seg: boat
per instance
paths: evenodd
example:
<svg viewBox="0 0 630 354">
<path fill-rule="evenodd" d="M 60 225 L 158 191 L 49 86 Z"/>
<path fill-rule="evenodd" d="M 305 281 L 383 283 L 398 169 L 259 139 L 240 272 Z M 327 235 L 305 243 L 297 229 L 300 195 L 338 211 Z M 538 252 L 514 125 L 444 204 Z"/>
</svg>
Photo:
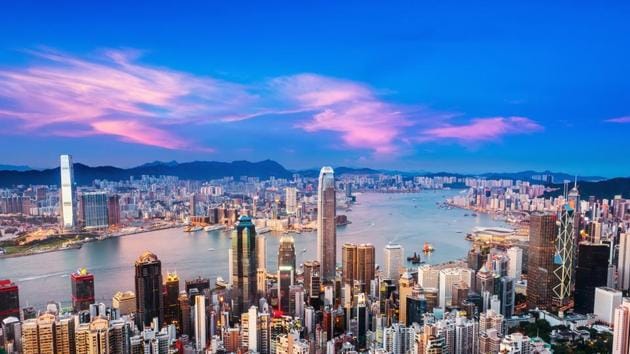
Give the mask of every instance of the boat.
<svg viewBox="0 0 630 354">
<path fill-rule="evenodd" d="M 224 229 L 225 227 L 224 225 L 220 224 L 217 224 L 213 225 L 209 225 L 204 227 L 203 230 L 207 232 L 209 232 Z"/>
<path fill-rule="evenodd" d="M 426 253 L 430 253 L 434 251 L 435 250 L 432 245 L 426 242 L 425 242 L 423 247 L 423 251 L 426 255 Z"/>
<path fill-rule="evenodd" d="M 421 259 L 420 255 L 418 255 L 415 251 L 413 255 L 414 256 L 411 256 L 407 257 L 407 261 L 412 263 L 413 264 L 418 264 L 423 263 Z"/>
</svg>

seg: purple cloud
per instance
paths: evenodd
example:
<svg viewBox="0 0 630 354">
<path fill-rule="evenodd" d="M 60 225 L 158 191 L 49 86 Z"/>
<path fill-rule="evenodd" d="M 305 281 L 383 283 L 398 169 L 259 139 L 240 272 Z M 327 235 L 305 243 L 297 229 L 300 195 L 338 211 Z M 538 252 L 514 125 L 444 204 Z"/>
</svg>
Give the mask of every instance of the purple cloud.
<svg viewBox="0 0 630 354">
<path fill-rule="evenodd" d="M 605 120 L 605 122 L 614 123 L 630 123 L 630 116 L 621 116 L 623 117 L 619 117 Z"/>
<path fill-rule="evenodd" d="M 543 130 L 542 126 L 528 118 L 522 117 L 494 117 L 490 118 L 481 118 L 473 119 L 469 124 L 457 125 L 448 124 L 443 126 L 429 129 L 422 131 L 419 139 L 420 142 L 438 140 L 448 140 L 450 139 L 466 143 L 469 142 L 479 142 L 495 140 L 505 135 L 514 134 L 523 134 L 535 132 Z"/>
</svg>

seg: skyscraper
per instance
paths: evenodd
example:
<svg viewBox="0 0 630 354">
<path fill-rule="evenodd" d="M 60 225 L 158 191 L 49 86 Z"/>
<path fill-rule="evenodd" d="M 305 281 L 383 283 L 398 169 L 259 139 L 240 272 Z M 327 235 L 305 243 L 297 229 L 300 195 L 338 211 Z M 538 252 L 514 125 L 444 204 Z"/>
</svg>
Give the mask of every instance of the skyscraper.
<svg viewBox="0 0 630 354">
<path fill-rule="evenodd" d="M 81 194 L 81 213 L 83 216 L 84 225 L 86 229 L 94 229 L 107 228 L 109 223 L 109 218 L 107 206 L 107 194 L 104 192 L 90 192 Z"/>
<path fill-rule="evenodd" d="M 536 281 L 528 281 L 527 290 L 527 304 L 530 309 L 537 308 L 546 309 L 550 308 L 552 301 L 552 288 L 554 276 L 554 262 L 555 244 L 558 228 L 556 224 L 557 218 L 556 214 L 547 214 L 537 213 L 531 215 L 530 220 L 528 263 L 528 279 Z"/>
<path fill-rule="evenodd" d="M 575 209 L 569 204 L 565 204 L 561 209 L 559 214 L 558 233 L 556 240 L 556 248 L 554 256 L 554 264 L 555 268 L 553 272 L 555 278 L 553 281 L 553 304 L 560 307 L 567 305 L 571 298 L 571 293 L 574 280 L 574 263 L 576 252 L 576 234 L 574 229 L 575 217 Z"/>
<path fill-rule="evenodd" d="M 574 300 L 575 305 L 574 308 L 575 312 L 586 314 L 593 313 L 594 307 L 595 287 L 604 287 L 607 285 L 609 257 L 610 251 L 608 244 L 599 244 L 581 243 L 579 246 L 577 267 L 575 272 L 576 276 Z"/>
<path fill-rule="evenodd" d="M 206 315 L 205 296 L 201 295 L 197 295 L 194 299 L 195 307 L 194 318 L 195 340 L 195 344 L 197 352 L 203 352 L 206 347 Z"/>
<path fill-rule="evenodd" d="M 72 157 L 69 155 L 60 155 L 60 167 L 61 183 L 60 198 L 62 226 L 65 229 L 73 229 L 76 225 L 76 199 Z"/>
<path fill-rule="evenodd" d="M 266 269 L 266 236 L 264 235 L 257 235 L 256 238 L 256 242 L 257 264 L 257 268 L 262 269 Z"/>
<path fill-rule="evenodd" d="M 403 260 L 404 252 L 402 246 L 398 244 L 388 244 L 384 250 L 384 277 L 387 279 L 391 279 L 397 282 L 400 276 L 400 269 L 403 264 Z"/>
<path fill-rule="evenodd" d="M 336 200 L 334 174 L 332 167 L 322 167 L 319 177 L 318 194 L 317 237 L 317 258 L 320 263 L 322 280 L 327 281 L 331 281 L 335 279 L 336 257 Z"/>
<path fill-rule="evenodd" d="M 179 305 L 178 301 L 179 293 L 179 276 L 174 272 L 167 274 L 166 281 L 164 285 L 165 289 L 164 298 L 164 319 L 166 324 L 170 324 L 175 323 L 179 328 Z"/>
<path fill-rule="evenodd" d="M 514 246 L 507 249 L 507 255 L 509 259 L 508 268 L 508 276 L 512 277 L 515 281 L 519 281 L 521 277 L 522 271 L 523 250 L 520 247 Z"/>
<path fill-rule="evenodd" d="M 296 255 L 295 251 L 294 238 L 289 235 L 283 235 L 280 240 L 279 248 L 278 253 L 278 266 L 279 268 L 283 266 L 290 267 L 295 273 L 296 267 Z"/>
<path fill-rule="evenodd" d="M 91 304 L 95 303 L 94 276 L 84 268 L 80 268 L 77 272 L 72 273 L 70 278 L 71 282 L 73 311 L 76 312 L 88 310 Z"/>
<path fill-rule="evenodd" d="M 303 267 L 304 271 L 303 275 L 304 279 L 304 285 L 305 291 L 309 296 L 308 303 L 312 305 L 312 304 L 318 300 L 321 292 L 320 275 L 320 266 L 319 261 L 305 261 Z"/>
<path fill-rule="evenodd" d="M 375 260 L 375 249 L 373 245 L 369 244 L 359 244 L 345 243 L 342 247 L 342 254 L 343 282 L 352 286 L 357 282 L 361 285 L 361 289 L 365 291 L 367 287 L 374 278 Z"/>
<path fill-rule="evenodd" d="M 621 290 L 626 291 L 630 290 L 630 232 L 620 233 L 618 260 L 617 268 L 618 276 L 618 284 L 617 288 Z"/>
<path fill-rule="evenodd" d="M 20 318 L 20 314 L 19 295 L 18 286 L 14 283 L 7 279 L 3 280 L 0 280 L 0 321 L 6 318 L 11 316 Z"/>
<path fill-rule="evenodd" d="M 630 298 L 623 298 L 622 303 L 615 311 L 614 320 L 613 345 L 613 354 L 626 354 L 630 353 Z"/>
<path fill-rule="evenodd" d="M 235 293 L 233 299 L 233 316 L 238 317 L 256 302 L 257 282 L 256 272 L 257 268 L 256 235 L 255 227 L 250 217 L 243 215 L 239 217 L 232 238 L 232 270 L 231 279 L 232 287 Z"/>
<path fill-rule="evenodd" d="M 135 285 L 137 316 L 139 327 L 146 326 L 150 326 L 154 318 L 158 318 L 158 323 L 161 327 L 164 318 L 163 311 L 163 306 L 162 283 L 161 262 L 156 255 L 146 250 L 135 262 Z"/>
<path fill-rule="evenodd" d="M 120 224 L 120 208 L 119 199 L 120 199 L 118 195 L 110 195 L 108 198 L 107 203 L 108 223 L 111 227 L 111 225 L 116 225 Z"/>
<path fill-rule="evenodd" d="M 297 189 L 294 187 L 286 187 L 285 192 L 285 198 L 286 210 L 288 214 L 295 214 L 297 211 Z"/>
</svg>

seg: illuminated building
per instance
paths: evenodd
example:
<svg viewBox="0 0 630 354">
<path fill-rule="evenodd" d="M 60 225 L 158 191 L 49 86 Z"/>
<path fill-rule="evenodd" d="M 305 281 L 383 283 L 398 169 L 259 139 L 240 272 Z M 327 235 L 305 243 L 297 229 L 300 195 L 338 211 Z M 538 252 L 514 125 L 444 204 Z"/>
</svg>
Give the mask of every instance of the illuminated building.
<svg viewBox="0 0 630 354">
<path fill-rule="evenodd" d="M 164 319 L 166 324 L 174 323 L 179 327 L 179 316 L 178 312 L 179 306 L 178 300 L 179 292 L 179 278 L 177 274 L 173 272 L 167 274 L 166 281 L 164 285 L 165 289 L 164 300 Z"/>
<path fill-rule="evenodd" d="M 60 169 L 61 181 L 60 196 L 62 228 L 72 230 L 76 225 L 76 193 L 74 181 L 73 166 L 72 156 L 68 155 L 60 155 Z"/>
<path fill-rule="evenodd" d="M 0 280 L 0 321 L 10 316 L 16 317 L 20 318 L 19 292 L 18 287 L 16 284 L 7 279 L 5 280 Z"/>
<path fill-rule="evenodd" d="M 194 320 L 195 336 L 195 347 L 197 351 L 201 352 L 205 351 L 206 345 L 206 315 L 205 296 L 201 295 L 197 295 L 195 298 Z"/>
<path fill-rule="evenodd" d="M 89 273 L 85 268 L 81 268 L 70 276 L 72 293 L 72 301 L 73 311 L 77 312 L 89 309 L 89 306 L 95 302 L 94 278 L 93 274 Z"/>
<path fill-rule="evenodd" d="M 190 337 L 192 336 L 191 314 L 190 303 L 188 295 L 185 291 L 181 291 L 178 297 L 179 309 L 179 313 L 180 333 L 187 335 Z"/>
<path fill-rule="evenodd" d="M 293 270 L 294 274 L 296 270 L 296 257 L 294 241 L 293 237 L 288 235 L 283 235 L 280 240 L 278 252 L 278 267 L 289 267 Z"/>
<path fill-rule="evenodd" d="M 399 311 L 398 318 L 400 323 L 405 324 L 407 323 L 407 297 L 412 295 L 413 285 L 413 279 L 409 273 L 405 272 L 402 276 L 399 281 L 399 300 Z"/>
<path fill-rule="evenodd" d="M 235 293 L 233 299 L 233 316 L 238 317 L 252 305 L 254 305 L 256 300 L 257 283 L 256 274 L 257 269 L 256 232 L 255 227 L 250 217 L 244 215 L 239 217 L 236 227 L 233 233 L 231 250 L 232 254 L 232 269 L 231 280 L 232 288 Z"/>
<path fill-rule="evenodd" d="M 334 281 L 336 270 L 336 200 L 334 174 L 332 167 L 322 167 L 319 177 L 317 211 L 317 259 L 321 266 L 321 275 L 322 281 Z"/>
<path fill-rule="evenodd" d="M 288 266 L 280 266 L 278 272 L 278 288 L 279 308 L 283 314 L 290 314 L 290 288 L 293 284 L 294 272 L 292 267 Z"/>
<path fill-rule="evenodd" d="M 149 328 L 154 318 L 158 318 L 158 323 L 160 327 L 164 320 L 162 286 L 161 262 L 154 253 L 146 251 L 135 261 L 135 285 L 137 316 L 139 327 L 145 326 Z"/>
<path fill-rule="evenodd" d="M 83 217 L 83 221 L 85 229 L 100 229 L 107 228 L 109 224 L 109 218 L 107 206 L 107 194 L 104 192 L 87 192 L 81 194 L 81 214 Z"/>
<path fill-rule="evenodd" d="M 353 286 L 356 281 L 360 284 L 361 291 L 365 291 L 367 287 L 374 278 L 375 262 L 375 249 L 373 245 L 369 244 L 357 244 L 345 243 L 342 247 L 342 281 L 346 284 Z"/>
<path fill-rule="evenodd" d="M 297 189 L 294 187 L 286 187 L 285 192 L 285 198 L 286 210 L 288 214 L 295 214 L 297 211 Z"/>
<path fill-rule="evenodd" d="M 555 245 L 558 228 L 556 224 L 557 216 L 553 214 L 545 214 L 537 213 L 531 215 L 530 220 L 528 263 L 528 279 L 534 279 L 537 281 L 529 281 L 527 285 L 527 306 L 531 309 L 537 308 L 546 309 L 550 308 L 552 301 L 552 286 L 554 282 L 554 254 L 556 250 Z"/>
<path fill-rule="evenodd" d="M 558 232 L 556 240 L 556 247 L 553 260 L 555 268 L 553 272 L 555 279 L 553 279 L 553 296 L 552 301 L 554 305 L 561 307 L 565 306 L 570 302 L 574 278 L 574 264 L 576 252 L 576 233 L 574 229 L 578 225 L 574 225 L 576 220 L 575 215 L 575 210 L 569 204 L 565 204 L 561 209 L 558 221 Z"/>
</svg>

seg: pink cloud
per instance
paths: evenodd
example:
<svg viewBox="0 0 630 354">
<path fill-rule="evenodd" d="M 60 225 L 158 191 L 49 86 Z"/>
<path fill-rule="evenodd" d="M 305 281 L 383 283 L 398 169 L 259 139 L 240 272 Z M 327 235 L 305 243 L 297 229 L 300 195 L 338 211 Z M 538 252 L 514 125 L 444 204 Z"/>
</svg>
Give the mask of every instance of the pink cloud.
<svg viewBox="0 0 630 354">
<path fill-rule="evenodd" d="M 491 118 L 480 118 L 471 120 L 470 124 L 456 125 L 448 124 L 443 126 L 424 130 L 417 140 L 423 142 L 437 140 L 456 140 L 462 142 L 479 142 L 496 140 L 506 135 L 513 134 L 525 134 L 543 130 L 543 127 L 531 119 L 523 117 L 495 117 Z"/>
<path fill-rule="evenodd" d="M 619 117 L 605 120 L 605 122 L 614 123 L 630 123 L 630 116 L 621 116 L 623 117 Z"/>
</svg>

